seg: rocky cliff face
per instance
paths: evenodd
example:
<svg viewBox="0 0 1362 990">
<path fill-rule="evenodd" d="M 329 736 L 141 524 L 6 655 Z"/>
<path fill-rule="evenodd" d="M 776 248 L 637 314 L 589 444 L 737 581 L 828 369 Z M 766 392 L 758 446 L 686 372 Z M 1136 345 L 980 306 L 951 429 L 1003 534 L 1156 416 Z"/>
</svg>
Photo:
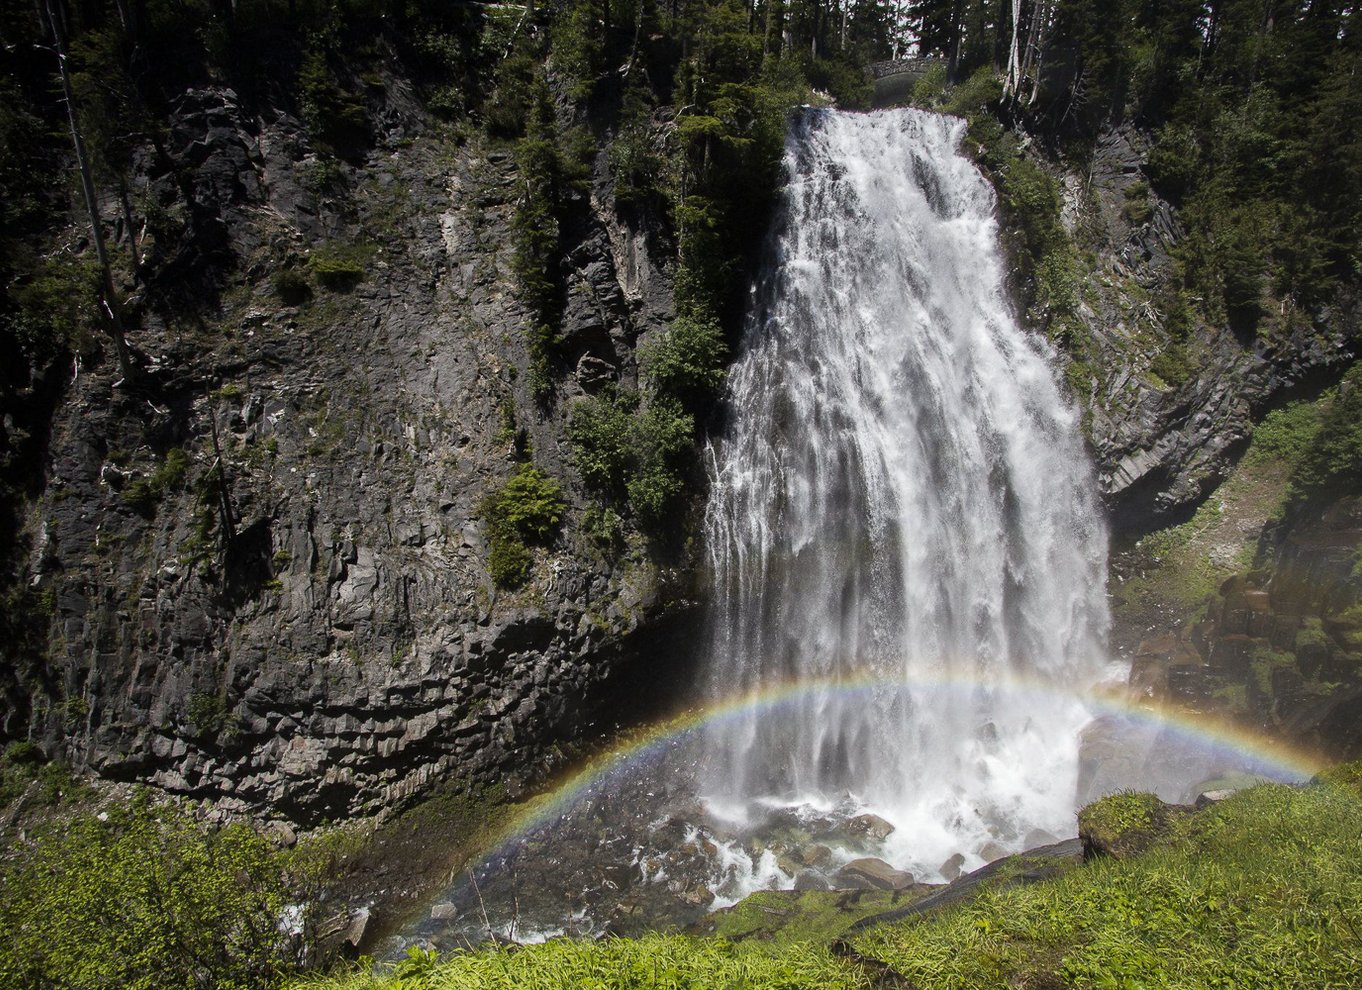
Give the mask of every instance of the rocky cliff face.
<svg viewBox="0 0 1362 990">
<path fill-rule="evenodd" d="M 644 545 L 606 556 L 587 538 L 565 434 L 572 397 L 637 379 L 636 346 L 673 317 L 667 246 L 614 211 L 603 153 L 589 192 L 577 194 L 565 232 L 567 288 L 558 384 L 548 406 L 531 399 L 526 329 L 532 321 L 509 267 L 516 166 L 507 150 L 460 142 L 432 130 L 400 78 L 368 93 L 380 136 L 365 161 L 343 165 L 313 153 L 298 122 L 275 107 L 245 108 L 225 89 L 187 92 L 172 122 L 166 160 L 147 151 L 141 172 L 155 201 L 182 233 L 158 245 L 122 232 L 150 275 L 133 341 L 149 371 L 139 383 L 118 382 L 111 367 L 74 368 L 49 429 L 42 491 L 25 509 L 30 597 L 48 609 L 48 652 L 6 672 L 6 732 L 36 737 L 47 751 L 110 778 L 142 781 L 234 811 L 279 814 L 304 824 L 387 808 L 435 783 L 527 781 L 545 773 L 597 722 L 621 717 L 622 686 L 683 677 L 696 596 L 687 560 L 664 564 Z M 1196 371 L 1173 386 L 1152 371 L 1168 335 L 1149 298 L 1167 272 L 1179 227 L 1168 205 L 1151 198 L 1147 214 L 1125 208 L 1142 175 L 1139 133 L 1121 130 L 1100 143 L 1089 175 L 1066 178 L 1066 224 L 1096 254 L 1098 275 L 1083 291 L 1083 313 L 1097 356 L 1088 376 L 1069 375 L 1086 407 L 1102 484 L 1119 528 L 1139 532 L 1190 511 L 1227 473 L 1261 411 L 1297 387 L 1336 376 L 1358 346 L 1356 308 L 1348 302 L 1246 341 L 1228 328 L 1206 329 L 1190 344 Z M 531 581 L 511 595 L 493 586 L 479 504 L 524 455 L 567 484 L 567 520 L 552 547 L 536 553 Z M 1301 627 L 1294 619 L 1255 633 L 1222 616 L 1218 629 L 1275 643 Z M 340 261 L 310 295 L 280 272 L 324 271 L 310 257 Z M 1185 642 L 1177 633 L 1163 655 L 1160 691 L 1171 691 Z"/>
<path fill-rule="evenodd" d="M 650 237 L 615 218 L 604 181 L 579 203 L 568 239 L 569 298 L 563 330 L 566 371 L 550 407 L 533 404 L 526 387 L 528 317 L 509 270 L 514 164 L 508 152 L 457 144 L 427 129 L 399 81 L 388 79 L 375 111 L 383 137 L 362 165 L 342 167 L 311 154 L 297 121 L 272 107 L 248 113 L 228 90 L 188 92 L 171 126 L 172 171 L 145 175 L 162 208 L 184 218 L 178 243 L 141 246 L 153 275 L 133 343 L 148 359 L 145 381 L 116 383 L 112 368 L 78 369 L 51 427 L 46 488 L 30 509 L 31 581 L 52 607 L 48 661 L 17 673 L 7 692 L 21 701 L 44 748 L 109 778 L 139 780 L 231 810 L 279 813 L 300 822 L 358 814 L 395 803 L 438 779 L 503 783 L 542 774 L 591 724 L 630 665 L 669 664 L 667 634 L 690 614 L 683 577 L 662 568 L 640 547 L 608 559 L 579 534 L 570 484 L 567 522 L 551 549 L 537 551 L 531 581 L 511 595 L 493 587 L 478 502 L 524 455 L 558 478 L 572 477 L 563 433 L 571 396 L 636 374 L 635 343 L 669 320 L 670 282 Z M 276 276 L 319 252 L 349 262 L 308 300 Z"/>
<path fill-rule="evenodd" d="M 1253 425 L 1275 402 L 1337 379 L 1358 353 L 1361 336 L 1357 299 L 1342 298 L 1329 308 L 1309 313 L 1267 313 L 1254 329 L 1203 325 L 1187 342 L 1183 381 L 1168 382 L 1158 374 L 1171 341 L 1166 315 L 1159 312 L 1155 293 L 1172 275 L 1171 249 L 1183 234 L 1173 208 L 1150 190 L 1145 173 L 1148 136 L 1129 126 L 1106 134 L 1096 144 L 1088 172 L 1064 174 L 1064 223 L 1090 261 L 1092 272 L 1081 292 L 1081 316 L 1092 341 L 1090 366 L 1069 378 L 1086 410 L 1101 485 L 1117 531 L 1136 534 L 1183 519 L 1227 476 L 1251 434 Z"/>
<path fill-rule="evenodd" d="M 1274 555 L 1264 566 L 1228 576 L 1197 610 L 1151 626 L 1133 649 L 1131 682 L 1142 697 L 1191 711 L 1228 717 L 1268 738 L 1283 738 L 1310 751 L 1348 759 L 1361 752 L 1362 678 L 1362 576 L 1357 567 L 1362 539 L 1362 501 L 1351 495 L 1313 510 L 1290 524 L 1268 527 Z"/>
<path fill-rule="evenodd" d="M 1234 721 L 1255 732 L 1343 756 L 1357 752 L 1355 718 L 1362 676 L 1351 608 L 1362 593 L 1353 569 L 1359 544 L 1355 498 L 1298 506 L 1283 519 L 1293 466 L 1288 458 L 1259 457 L 1240 463 L 1263 415 L 1289 401 L 1313 399 L 1351 367 L 1362 344 L 1358 300 L 1347 295 L 1323 310 L 1304 313 L 1272 300 L 1253 328 L 1200 324 L 1178 350 L 1160 292 L 1174 274 L 1173 249 L 1184 235 L 1174 210 L 1152 192 L 1145 176 L 1147 137 L 1129 126 L 1107 134 L 1097 143 L 1088 173 L 1064 175 L 1064 222 L 1093 274 L 1081 292 L 1080 316 L 1090 339 L 1067 375 L 1084 409 L 1101 485 L 1113 523 L 1113 652 L 1131 663 L 1130 685 L 1135 698 Z"/>
</svg>

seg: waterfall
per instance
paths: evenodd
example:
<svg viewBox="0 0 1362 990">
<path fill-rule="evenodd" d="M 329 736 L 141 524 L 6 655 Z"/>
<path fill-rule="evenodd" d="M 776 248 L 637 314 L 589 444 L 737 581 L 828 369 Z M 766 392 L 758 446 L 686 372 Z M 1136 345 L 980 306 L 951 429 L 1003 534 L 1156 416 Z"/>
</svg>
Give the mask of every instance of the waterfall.
<svg viewBox="0 0 1362 990">
<path fill-rule="evenodd" d="M 1089 716 L 1072 693 L 1093 685 L 1104 669 L 1106 536 L 1075 412 L 1058 388 L 1046 345 L 1020 329 L 1006 296 L 992 188 L 959 149 L 964 122 L 913 110 L 857 114 L 810 109 L 794 123 L 785 148 L 788 183 L 728 391 L 731 424 L 709 449 L 712 489 L 705 519 L 713 602 L 707 677 L 712 702 L 792 684 L 791 700 L 727 720 L 708 733 L 701 762 L 703 790 L 710 808 L 737 818 L 770 805 L 846 806 L 877 813 L 897 826 L 888 847 L 923 877 L 938 875 L 941 862 L 959 852 L 970 865 L 1053 835 L 1072 835 L 1080 728 Z"/>
</svg>

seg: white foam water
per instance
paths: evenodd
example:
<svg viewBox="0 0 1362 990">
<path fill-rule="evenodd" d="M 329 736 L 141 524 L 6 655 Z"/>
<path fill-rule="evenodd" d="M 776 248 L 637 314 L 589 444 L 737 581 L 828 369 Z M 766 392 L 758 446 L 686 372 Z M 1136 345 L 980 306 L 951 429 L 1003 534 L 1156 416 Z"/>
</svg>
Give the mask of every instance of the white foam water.
<svg viewBox="0 0 1362 990">
<path fill-rule="evenodd" d="M 726 811 L 783 803 L 848 804 L 879 814 L 897 826 L 886 847 L 897 864 L 932 879 L 956 852 L 971 866 L 1044 836 L 1073 834 L 1079 731 L 1089 715 L 1072 696 L 1099 680 L 1104 666 L 1106 536 L 1075 412 L 1060 392 L 1046 345 L 1020 329 L 1006 296 L 992 188 L 959 149 L 964 122 L 913 110 L 858 114 L 809 109 L 792 125 L 784 157 L 789 179 L 729 389 L 730 423 L 710 449 L 712 485 L 705 523 L 714 599 L 707 689 L 715 701 L 792 680 L 814 686 L 780 709 L 722 721 L 705 739 L 703 785 L 712 807 Z"/>
</svg>

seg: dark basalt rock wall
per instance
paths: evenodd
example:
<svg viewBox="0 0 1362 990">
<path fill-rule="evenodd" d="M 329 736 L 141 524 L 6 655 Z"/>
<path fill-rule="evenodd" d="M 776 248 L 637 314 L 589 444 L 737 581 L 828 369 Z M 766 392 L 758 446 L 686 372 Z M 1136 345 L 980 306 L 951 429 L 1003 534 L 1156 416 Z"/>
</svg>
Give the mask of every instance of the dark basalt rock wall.
<svg viewBox="0 0 1362 990">
<path fill-rule="evenodd" d="M 684 571 L 669 571 L 641 546 L 607 557 L 577 531 L 582 504 L 572 496 L 558 541 L 536 554 L 531 580 L 512 594 L 493 587 L 478 500 L 508 476 L 524 451 L 550 475 L 572 478 L 564 429 L 571 397 L 609 381 L 636 381 L 635 343 L 668 321 L 671 288 L 655 244 L 613 215 L 605 182 L 577 203 L 567 238 L 568 291 L 560 388 L 549 407 L 536 406 L 526 389 L 528 311 L 520 304 L 510 266 L 515 167 L 508 151 L 477 152 L 424 132 L 398 81 L 389 81 L 383 137 L 363 165 L 326 176 L 295 120 L 271 107 L 248 114 L 228 90 L 187 93 L 170 128 L 171 175 L 148 164 L 147 185 L 185 224 L 177 244 L 143 245 L 151 278 L 133 341 L 149 369 L 141 383 L 116 383 L 111 367 L 84 368 L 69 383 L 51 428 L 44 492 L 28 507 L 29 581 L 51 601 L 50 647 L 41 671 L 8 671 L 7 693 L 23 701 L 30 734 L 52 754 L 113 779 L 139 780 L 234 811 L 277 813 L 302 823 L 363 813 L 394 804 L 439 780 L 507 783 L 534 779 L 561 761 L 561 748 L 630 714 L 610 689 L 618 677 L 647 692 L 630 665 L 684 665 L 693 611 Z M 315 287 L 312 300 L 290 307 L 271 288 L 271 274 L 286 266 L 304 273 L 310 251 L 363 243 L 363 277 L 350 293 Z"/>
</svg>

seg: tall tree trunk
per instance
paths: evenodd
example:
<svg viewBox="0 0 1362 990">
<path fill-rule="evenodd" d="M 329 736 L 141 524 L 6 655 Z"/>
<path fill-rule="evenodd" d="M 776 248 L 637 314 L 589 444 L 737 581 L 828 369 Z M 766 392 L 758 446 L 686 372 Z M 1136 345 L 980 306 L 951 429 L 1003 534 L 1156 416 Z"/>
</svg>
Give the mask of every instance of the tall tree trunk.
<svg viewBox="0 0 1362 990">
<path fill-rule="evenodd" d="M 1011 18 L 1009 51 L 1004 86 L 1004 97 L 1009 98 L 1018 92 L 1021 81 L 1021 58 L 1019 42 L 1019 35 L 1021 15 L 1021 0 L 1011 0 Z"/>
<path fill-rule="evenodd" d="M 136 281 L 141 282 L 140 271 L 141 261 L 139 249 L 139 238 L 132 210 L 126 179 L 120 174 L 118 189 L 120 204 L 123 214 L 123 219 L 127 232 L 129 252 L 132 265 L 133 275 Z"/>
<path fill-rule="evenodd" d="M 1031 81 L 1031 90 L 1025 102 L 1029 105 L 1034 103 L 1039 93 L 1041 67 L 1045 28 L 1050 15 L 1050 0 L 1035 0 L 1031 13 L 1027 42 L 1022 61 L 1021 76 L 1023 80 L 1029 77 Z"/>
<path fill-rule="evenodd" d="M 784 0 L 766 0 L 766 20 L 764 40 L 764 54 L 768 56 L 777 57 L 781 54 L 784 27 L 785 13 Z"/>
<path fill-rule="evenodd" d="M 120 304 L 115 286 L 99 213 L 97 197 L 89 161 L 80 129 L 71 86 L 61 22 L 52 0 L 44 0 L 47 16 L 52 29 L 64 99 L 67 107 L 70 132 L 80 174 L 83 194 L 90 221 L 93 242 L 103 281 L 102 301 L 109 320 L 109 332 L 113 340 L 121 374 L 125 382 L 131 384 L 136 376 L 126 339 Z"/>
<path fill-rule="evenodd" d="M 953 0 L 949 17 L 949 27 L 947 77 L 951 82 L 957 82 L 964 30 L 965 5 L 964 0 Z"/>
</svg>

